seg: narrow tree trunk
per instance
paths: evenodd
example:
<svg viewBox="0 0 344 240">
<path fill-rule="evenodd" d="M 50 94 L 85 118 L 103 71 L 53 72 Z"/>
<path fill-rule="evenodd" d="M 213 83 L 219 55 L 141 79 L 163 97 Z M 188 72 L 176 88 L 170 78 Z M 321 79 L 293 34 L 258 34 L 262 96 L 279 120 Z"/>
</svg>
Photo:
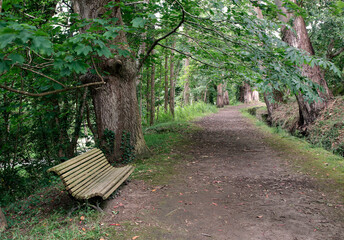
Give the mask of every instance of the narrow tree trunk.
<svg viewBox="0 0 344 240">
<path fill-rule="evenodd" d="M 168 57 L 166 54 L 165 59 L 165 74 L 164 89 L 165 89 L 164 96 L 164 109 L 166 113 L 168 110 L 169 99 L 168 96 Z"/>
<path fill-rule="evenodd" d="M 207 87 L 206 87 L 204 93 L 203 100 L 206 104 L 207 102 Z"/>
<path fill-rule="evenodd" d="M 1 232 L 6 229 L 8 225 L 7 226 L 7 222 L 5 216 L 2 211 L 1 206 L 0 208 L 0 232 Z"/>
<path fill-rule="evenodd" d="M 332 94 L 328 87 L 326 80 L 324 79 L 324 75 L 319 66 L 312 67 L 308 65 L 303 65 L 301 71 L 303 76 L 307 77 L 313 82 L 317 84 L 324 89 L 324 92 L 317 90 L 318 93 L 322 101 L 314 102 L 310 103 L 306 101 L 301 93 L 296 95 L 299 107 L 300 117 L 299 126 L 306 126 L 313 122 L 318 116 L 321 110 L 326 107 L 328 103 L 332 99 Z M 294 32 L 285 27 L 286 26 L 282 27 L 282 39 L 291 46 L 301 49 L 305 51 L 310 55 L 314 55 L 314 50 L 310 41 L 304 20 L 301 16 L 296 16 L 293 21 L 293 27 L 296 33 L 296 36 Z M 282 6 L 282 2 L 279 0 L 275 0 L 276 5 L 280 8 L 285 15 L 279 15 L 280 20 L 286 23 L 295 15 Z M 292 2 L 296 3 L 296 0 L 292 0 Z"/>
<path fill-rule="evenodd" d="M 184 103 L 185 105 L 189 105 L 190 103 L 190 93 L 189 78 L 188 74 L 189 70 L 190 59 L 186 57 L 184 66 L 186 78 L 185 79 L 183 99 L 184 97 Z"/>
<path fill-rule="evenodd" d="M 220 85 L 217 85 L 217 106 L 218 108 L 222 108 L 224 107 L 223 102 L 223 89 L 222 84 L 218 84 Z"/>
<path fill-rule="evenodd" d="M 149 67 L 148 65 L 146 71 L 147 75 L 146 78 L 147 76 L 146 95 L 146 118 L 147 124 L 149 123 L 150 115 L 150 99 L 151 101 L 150 96 L 150 89 L 151 77 L 149 73 L 150 71 L 149 72 Z"/>
<path fill-rule="evenodd" d="M 252 102 L 252 91 L 250 85 L 246 82 L 244 82 L 244 103 L 246 103 L 247 104 Z"/>
<path fill-rule="evenodd" d="M 174 78 L 174 52 L 172 49 L 171 53 L 170 62 L 170 111 L 172 115 L 172 116 L 174 120 L 175 115 L 174 114 L 174 97 L 175 93 Z M 175 40 L 172 44 L 172 48 L 175 48 Z"/>
<path fill-rule="evenodd" d="M 255 102 L 259 102 L 259 92 L 257 90 L 253 90 L 252 95 L 252 101 Z"/>
<path fill-rule="evenodd" d="M 105 78 L 106 84 L 102 86 L 93 87 L 91 90 L 94 106 L 96 118 L 98 136 L 101 145 L 105 145 L 107 136 L 103 134 L 110 131 L 114 134 L 114 138 L 113 150 L 107 154 L 108 159 L 112 161 L 119 159 L 122 154 L 120 147 L 123 131 L 130 133 L 130 143 L 135 149 L 136 154 L 142 154 L 148 151 L 143 136 L 141 122 L 138 105 L 136 91 L 137 66 L 134 58 L 128 57 L 124 57 L 117 54 L 114 59 L 102 59 L 98 65 L 98 69 L 102 72 L 105 71 L 110 74 Z M 97 18 L 106 11 L 105 5 L 108 1 L 98 0 L 91 1 L 85 0 L 73 0 L 74 11 L 79 14 L 82 18 L 89 19 Z M 128 41 L 124 32 L 120 31 L 117 37 L 109 43 L 126 49 Z M 116 24 L 122 26 L 124 25 L 119 7 L 114 7 L 110 16 L 118 19 Z M 81 79 L 88 82 L 99 81 L 98 77 L 89 73 Z M 115 0 L 118 4 L 120 0 Z"/>
<path fill-rule="evenodd" d="M 225 91 L 224 96 L 224 105 L 229 105 L 230 104 L 229 99 L 229 95 L 228 91 Z"/>
<path fill-rule="evenodd" d="M 151 70 L 151 92 L 150 111 L 150 125 L 152 126 L 154 124 L 155 112 L 155 63 L 153 63 Z"/>
</svg>

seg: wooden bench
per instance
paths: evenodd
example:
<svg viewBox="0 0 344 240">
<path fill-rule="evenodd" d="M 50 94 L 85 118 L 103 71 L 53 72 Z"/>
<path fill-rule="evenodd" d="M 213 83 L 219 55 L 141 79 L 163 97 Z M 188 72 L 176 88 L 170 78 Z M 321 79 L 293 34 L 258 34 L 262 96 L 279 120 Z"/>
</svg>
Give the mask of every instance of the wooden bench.
<svg viewBox="0 0 344 240">
<path fill-rule="evenodd" d="M 54 172 L 59 175 L 69 193 L 75 198 L 79 200 L 87 200 L 93 197 L 99 196 L 104 200 L 108 198 L 130 175 L 135 170 L 133 166 L 129 165 L 120 168 L 116 168 L 110 165 L 101 150 L 96 148 L 58 165 L 47 170 L 49 172 Z"/>
</svg>

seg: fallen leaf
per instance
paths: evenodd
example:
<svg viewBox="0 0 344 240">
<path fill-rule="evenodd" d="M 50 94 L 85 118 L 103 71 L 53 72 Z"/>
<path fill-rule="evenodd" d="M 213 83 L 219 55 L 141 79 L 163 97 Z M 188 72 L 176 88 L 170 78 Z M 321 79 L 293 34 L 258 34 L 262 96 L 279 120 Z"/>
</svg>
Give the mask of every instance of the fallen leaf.
<svg viewBox="0 0 344 240">
<path fill-rule="evenodd" d="M 217 206 L 218 206 L 218 204 L 213 202 L 212 201 L 212 205 Z"/>
<path fill-rule="evenodd" d="M 80 219 L 82 221 L 86 218 L 83 216 L 81 216 Z"/>
<path fill-rule="evenodd" d="M 261 215 L 259 216 L 256 217 L 258 218 L 262 218 L 264 216 Z"/>
<path fill-rule="evenodd" d="M 152 192 L 155 192 L 156 190 L 157 189 L 153 189 Z"/>
<path fill-rule="evenodd" d="M 85 232 L 87 230 L 84 228 L 81 229 Z"/>
<path fill-rule="evenodd" d="M 139 236 L 135 236 L 131 239 L 133 240 L 137 239 Z"/>
<path fill-rule="evenodd" d="M 120 224 L 116 223 L 114 224 L 108 224 L 111 226 L 122 226 Z"/>
<path fill-rule="evenodd" d="M 106 240 L 104 238 L 100 238 L 99 240 Z"/>
</svg>

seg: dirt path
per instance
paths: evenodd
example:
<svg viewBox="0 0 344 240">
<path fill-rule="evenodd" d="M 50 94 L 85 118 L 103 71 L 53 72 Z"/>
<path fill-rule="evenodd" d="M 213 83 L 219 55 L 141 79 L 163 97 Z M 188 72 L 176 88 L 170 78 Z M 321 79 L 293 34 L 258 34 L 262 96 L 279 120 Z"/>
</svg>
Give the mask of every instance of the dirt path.
<svg viewBox="0 0 344 240">
<path fill-rule="evenodd" d="M 327 202 L 327 197 L 316 189 L 314 180 L 293 171 L 279 153 L 269 147 L 264 140 L 264 136 L 246 119 L 240 115 L 240 106 L 223 109 L 218 113 L 204 118 L 196 123 L 204 129 L 191 136 L 193 143 L 186 155 L 192 155 L 192 159 L 178 166 L 181 174 L 177 176 L 166 186 L 161 186 L 153 190 L 139 182 L 134 181 L 124 188 L 121 196 L 108 203 L 108 212 L 121 203 L 120 210 L 120 215 L 125 216 L 122 220 L 130 219 L 136 222 L 138 231 L 148 227 L 149 234 L 136 239 L 200 239 L 249 240 L 253 239 L 290 240 L 311 240 L 344 239 L 344 231 L 343 210 Z"/>
</svg>

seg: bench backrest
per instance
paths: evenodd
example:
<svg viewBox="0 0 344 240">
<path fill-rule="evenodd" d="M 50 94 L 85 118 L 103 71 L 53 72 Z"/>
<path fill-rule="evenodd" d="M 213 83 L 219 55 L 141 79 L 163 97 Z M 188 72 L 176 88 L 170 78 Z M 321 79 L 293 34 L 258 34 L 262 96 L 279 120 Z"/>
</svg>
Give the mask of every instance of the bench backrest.
<svg viewBox="0 0 344 240">
<path fill-rule="evenodd" d="M 48 169 L 48 172 L 54 172 L 60 176 L 66 188 L 71 194 L 77 190 L 79 191 L 85 189 L 95 181 L 102 176 L 106 174 L 113 169 L 105 157 L 101 150 L 95 148 L 85 153 L 71 159 L 52 168 Z"/>
</svg>

